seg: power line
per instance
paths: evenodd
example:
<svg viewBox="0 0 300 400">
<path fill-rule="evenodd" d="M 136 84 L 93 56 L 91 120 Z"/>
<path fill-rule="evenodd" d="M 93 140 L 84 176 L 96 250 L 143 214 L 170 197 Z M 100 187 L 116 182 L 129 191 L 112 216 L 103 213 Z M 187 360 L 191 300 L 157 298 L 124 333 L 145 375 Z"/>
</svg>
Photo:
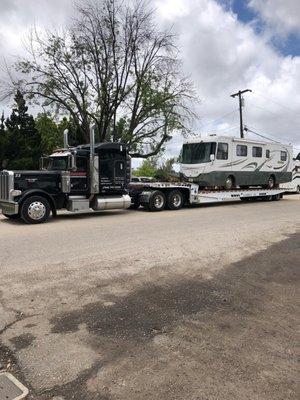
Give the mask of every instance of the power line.
<svg viewBox="0 0 300 400">
<path fill-rule="evenodd" d="M 213 124 L 218 121 L 224 119 L 225 117 L 230 115 L 236 112 L 237 111 L 239 110 L 237 109 L 235 109 L 231 111 L 207 123 L 202 126 L 201 125 L 201 129 L 202 129 L 208 126 Z"/>
<path fill-rule="evenodd" d="M 259 92 L 255 91 L 255 93 L 254 94 L 265 99 L 266 100 L 270 101 L 279 106 L 286 109 L 287 110 L 295 114 L 295 111 L 284 105 L 272 99 L 265 96 Z"/>
<path fill-rule="evenodd" d="M 270 140 L 276 143 L 280 143 L 279 142 L 266 136 L 265 136 L 254 131 L 245 126 L 244 129 L 245 131 L 250 132 L 260 137 L 265 139 Z"/>
</svg>

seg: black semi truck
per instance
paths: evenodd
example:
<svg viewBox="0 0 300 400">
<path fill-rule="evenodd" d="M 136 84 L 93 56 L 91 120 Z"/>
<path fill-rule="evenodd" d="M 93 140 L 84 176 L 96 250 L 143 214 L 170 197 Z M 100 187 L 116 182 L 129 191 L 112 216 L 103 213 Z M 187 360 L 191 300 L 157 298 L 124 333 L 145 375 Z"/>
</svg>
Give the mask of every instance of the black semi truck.
<svg viewBox="0 0 300 400">
<path fill-rule="evenodd" d="M 12 219 L 22 218 L 25 222 L 34 224 L 46 221 L 51 213 L 55 216 L 58 209 L 64 209 L 73 212 L 91 209 L 95 211 L 110 209 L 125 209 L 131 206 L 131 199 L 127 190 L 130 177 L 130 160 L 125 145 L 118 143 L 107 143 L 95 144 L 93 126 L 90 136 L 90 145 L 84 145 L 76 147 L 68 147 L 67 131 L 64 132 L 64 148 L 57 150 L 48 157 L 41 159 L 40 171 L 0 171 L 0 208 L 5 217 Z"/>
<path fill-rule="evenodd" d="M 161 182 L 136 184 L 130 183 L 131 173 L 131 160 L 125 145 L 121 143 L 105 143 L 95 144 L 94 126 L 90 133 L 90 144 L 74 147 L 68 146 L 68 132 L 64 131 L 64 148 L 57 150 L 48 157 L 41 159 L 41 166 L 39 171 L 9 171 L 5 170 L 0 172 L 0 207 L 4 216 L 10 219 L 21 219 L 27 223 L 36 224 L 47 221 L 51 213 L 56 216 L 57 211 L 63 209 L 73 212 L 92 210 L 97 211 L 111 209 L 122 209 L 144 207 L 151 211 L 161 211 L 165 209 L 178 210 L 185 205 L 234 201 L 239 200 L 279 200 L 285 192 L 284 188 L 265 189 L 261 188 L 224 190 L 206 190 L 197 184 L 185 182 L 179 183 L 169 183 Z"/>
</svg>

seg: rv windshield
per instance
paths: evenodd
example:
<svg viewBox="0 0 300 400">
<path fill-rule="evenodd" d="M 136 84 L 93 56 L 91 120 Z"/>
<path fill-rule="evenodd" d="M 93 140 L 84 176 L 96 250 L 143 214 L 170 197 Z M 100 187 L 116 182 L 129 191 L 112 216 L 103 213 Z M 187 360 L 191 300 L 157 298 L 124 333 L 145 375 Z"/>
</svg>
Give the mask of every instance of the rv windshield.
<svg viewBox="0 0 300 400">
<path fill-rule="evenodd" d="M 190 164 L 205 163 L 210 161 L 210 156 L 211 154 L 215 154 L 216 147 L 216 143 L 214 142 L 202 142 L 200 143 L 195 143 L 185 144 L 183 145 L 182 154 L 182 158 L 181 162 L 184 164 Z"/>
</svg>

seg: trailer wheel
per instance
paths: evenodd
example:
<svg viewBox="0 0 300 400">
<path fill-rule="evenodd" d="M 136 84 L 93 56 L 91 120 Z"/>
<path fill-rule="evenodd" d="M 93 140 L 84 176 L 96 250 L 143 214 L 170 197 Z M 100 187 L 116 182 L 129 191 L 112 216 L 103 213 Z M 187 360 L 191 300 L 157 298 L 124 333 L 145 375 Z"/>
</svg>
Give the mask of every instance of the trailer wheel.
<svg viewBox="0 0 300 400">
<path fill-rule="evenodd" d="M 174 190 L 169 193 L 167 197 L 167 205 L 168 209 L 173 210 L 177 210 L 182 208 L 183 204 L 183 197 L 182 193 L 178 190 Z"/>
<path fill-rule="evenodd" d="M 300 185 L 298 185 L 296 191 L 296 193 L 300 194 Z"/>
<path fill-rule="evenodd" d="M 159 191 L 155 191 L 151 193 L 148 204 L 148 209 L 151 211 L 163 211 L 166 205 L 166 198 L 163 192 Z"/>
<path fill-rule="evenodd" d="M 20 214 L 23 221 L 29 224 L 37 224 L 45 222 L 49 217 L 51 209 L 48 201 L 44 197 L 38 196 L 33 196 L 26 199 L 21 206 L 21 210 Z"/>
</svg>

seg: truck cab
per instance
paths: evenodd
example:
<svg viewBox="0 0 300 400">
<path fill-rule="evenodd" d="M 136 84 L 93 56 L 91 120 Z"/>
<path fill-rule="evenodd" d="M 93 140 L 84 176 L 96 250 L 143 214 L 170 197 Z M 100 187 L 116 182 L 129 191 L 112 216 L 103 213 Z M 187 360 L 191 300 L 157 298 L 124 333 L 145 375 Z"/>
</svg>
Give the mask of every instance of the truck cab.
<svg viewBox="0 0 300 400">
<path fill-rule="evenodd" d="M 0 171 L 0 208 L 5 217 L 12 219 L 22 218 L 26 223 L 40 223 L 47 220 L 51 212 L 55 217 L 57 210 L 64 209 L 73 212 L 87 210 L 121 209 L 130 207 L 131 200 L 127 192 L 127 187 L 130 180 L 130 159 L 125 145 L 121 143 L 100 143 L 95 145 L 92 137 L 91 144 L 74 147 L 66 146 L 62 149 L 58 149 L 49 156 L 41 159 L 39 171 Z"/>
</svg>

